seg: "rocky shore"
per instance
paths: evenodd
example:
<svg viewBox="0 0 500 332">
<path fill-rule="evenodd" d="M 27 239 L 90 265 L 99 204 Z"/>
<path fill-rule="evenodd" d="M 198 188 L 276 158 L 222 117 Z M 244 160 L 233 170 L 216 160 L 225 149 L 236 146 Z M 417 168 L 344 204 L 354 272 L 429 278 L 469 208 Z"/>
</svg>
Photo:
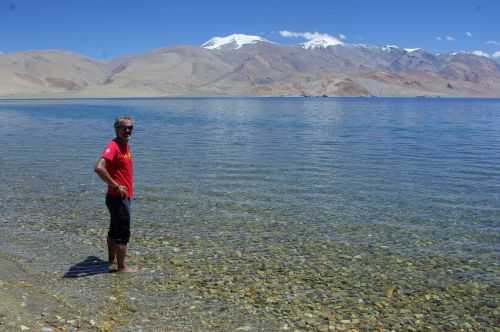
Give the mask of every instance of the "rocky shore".
<svg viewBox="0 0 500 332">
<path fill-rule="evenodd" d="M 498 265 L 486 267 L 474 260 L 463 261 L 436 255 L 410 257 L 391 252 L 390 248 L 323 240 L 316 234 L 319 229 L 304 224 L 294 225 L 295 231 L 287 236 L 287 225 L 277 222 L 263 223 L 227 223 L 218 225 L 218 236 L 209 238 L 203 235 L 187 239 L 173 232 L 153 236 L 147 231 L 138 231 L 132 241 L 130 256 L 131 263 L 140 267 L 140 272 L 132 275 L 107 273 L 103 249 L 105 234 L 97 225 L 77 226 L 53 220 L 49 223 L 32 223 L 22 227 L 6 221 L 0 227 L 0 330 L 9 331 L 316 331 L 499 331 L 500 321 L 500 270 Z M 249 236 L 243 242 L 231 236 L 237 227 Z M 337 226 L 339 233 L 355 231 L 345 226 Z"/>
</svg>

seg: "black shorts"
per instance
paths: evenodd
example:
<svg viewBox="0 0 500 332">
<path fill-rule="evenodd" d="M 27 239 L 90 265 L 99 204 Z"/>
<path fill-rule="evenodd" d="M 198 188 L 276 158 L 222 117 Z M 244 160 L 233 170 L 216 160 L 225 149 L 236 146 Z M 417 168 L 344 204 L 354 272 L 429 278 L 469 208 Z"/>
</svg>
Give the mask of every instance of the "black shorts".
<svg viewBox="0 0 500 332">
<path fill-rule="evenodd" d="M 110 225 L 108 235 L 115 243 L 120 244 L 128 244 L 130 237 L 130 199 L 117 196 L 106 195 L 106 205 L 110 213 Z"/>
</svg>

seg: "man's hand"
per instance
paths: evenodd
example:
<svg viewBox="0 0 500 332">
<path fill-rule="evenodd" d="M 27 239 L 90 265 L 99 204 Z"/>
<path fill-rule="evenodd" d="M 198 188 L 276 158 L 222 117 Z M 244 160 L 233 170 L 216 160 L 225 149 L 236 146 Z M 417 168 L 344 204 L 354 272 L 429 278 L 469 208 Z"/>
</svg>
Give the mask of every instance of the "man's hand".
<svg viewBox="0 0 500 332">
<path fill-rule="evenodd" d="M 126 186 L 122 185 L 118 185 L 118 187 L 117 188 L 122 198 L 127 197 L 128 193 L 128 188 Z"/>
</svg>

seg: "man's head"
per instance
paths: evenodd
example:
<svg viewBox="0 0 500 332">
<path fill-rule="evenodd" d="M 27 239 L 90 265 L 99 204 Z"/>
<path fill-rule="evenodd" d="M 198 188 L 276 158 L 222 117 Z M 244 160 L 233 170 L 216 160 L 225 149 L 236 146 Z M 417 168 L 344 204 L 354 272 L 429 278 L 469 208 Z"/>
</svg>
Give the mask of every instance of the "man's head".
<svg viewBox="0 0 500 332">
<path fill-rule="evenodd" d="M 114 126 L 116 133 L 116 137 L 120 140 L 124 142 L 128 141 L 132 133 L 133 127 L 133 119 L 129 116 L 118 116 L 115 121 Z"/>
</svg>

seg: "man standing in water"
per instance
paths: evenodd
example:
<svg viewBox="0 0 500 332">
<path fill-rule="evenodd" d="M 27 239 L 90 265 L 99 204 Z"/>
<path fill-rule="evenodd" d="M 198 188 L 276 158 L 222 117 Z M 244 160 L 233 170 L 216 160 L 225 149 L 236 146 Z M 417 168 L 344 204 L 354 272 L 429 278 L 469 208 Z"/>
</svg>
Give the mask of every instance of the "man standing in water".
<svg viewBox="0 0 500 332">
<path fill-rule="evenodd" d="M 133 121 L 131 117 L 125 116 L 121 116 L 116 119 L 114 125 L 116 136 L 106 147 L 97 161 L 95 167 L 95 171 L 98 175 L 108 186 L 106 198 L 106 205 L 110 213 L 110 226 L 107 238 L 108 252 L 108 262 L 110 266 L 117 262 L 118 272 L 136 272 L 137 270 L 128 266 L 125 261 L 127 253 L 127 247 L 130 237 L 130 201 L 133 195 L 133 168 L 132 155 L 128 142 L 131 136 L 133 128 Z"/>
</svg>

